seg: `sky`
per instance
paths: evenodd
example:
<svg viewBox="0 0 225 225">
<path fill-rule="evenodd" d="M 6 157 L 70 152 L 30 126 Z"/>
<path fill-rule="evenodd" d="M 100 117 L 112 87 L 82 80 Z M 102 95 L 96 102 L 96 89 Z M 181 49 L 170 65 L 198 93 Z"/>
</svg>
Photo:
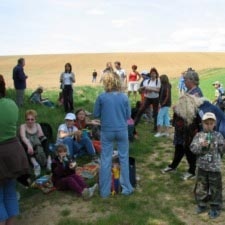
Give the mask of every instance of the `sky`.
<svg viewBox="0 0 225 225">
<path fill-rule="evenodd" d="M 0 27 L 1 31 L 0 40 L 0 56 L 11 55 L 56 54 L 69 53 L 99 53 L 122 52 L 225 52 L 225 0 L 37 0 L 0 0 Z"/>
</svg>

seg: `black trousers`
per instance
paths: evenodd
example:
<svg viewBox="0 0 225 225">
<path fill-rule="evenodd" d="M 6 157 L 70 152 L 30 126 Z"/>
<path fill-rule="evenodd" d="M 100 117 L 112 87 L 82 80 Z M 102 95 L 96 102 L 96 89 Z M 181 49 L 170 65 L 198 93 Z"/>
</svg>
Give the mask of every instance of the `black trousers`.
<svg viewBox="0 0 225 225">
<path fill-rule="evenodd" d="M 185 154 L 188 162 L 189 166 L 188 172 L 195 175 L 196 165 L 196 156 L 190 151 L 189 147 L 185 147 L 181 144 L 177 145 L 175 145 L 175 151 L 172 163 L 168 166 L 174 169 L 177 168 L 182 159 Z"/>
<path fill-rule="evenodd" d="M 159 98 L 146 98 L 145 96 L 144 102 L 142 106 L 137 113 L 137 114 L 134 121 L 136 126 L 138 124 L 140 120 L 142 115 L 148 107 L 152 104 L 153 108 L 153 112 L 154 124 L 154 129 L 156 132 L 157 128 L 157 119 L 159 103 Z"/>
<path fill-rule="evenodd" d="M 73 99 L 73 90 L 72 85 L 65 85 L 64 84 L 63 93 L 64 109 L 66 113 L 71 112 L 75 111 L 74 110 Z"/>
</svg>

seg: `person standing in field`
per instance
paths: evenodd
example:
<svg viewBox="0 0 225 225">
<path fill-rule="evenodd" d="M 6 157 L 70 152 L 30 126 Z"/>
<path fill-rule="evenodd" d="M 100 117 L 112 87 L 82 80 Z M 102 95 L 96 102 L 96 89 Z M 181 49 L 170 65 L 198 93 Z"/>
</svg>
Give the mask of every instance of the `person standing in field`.
<svg viewBox="0 0 225 225">
<path fill-rule="evenodd" d="M 128 80 L 128 97 L 129 97 L 131 92 L 133 92 L 135 98 L 135 102 L 136 100 L 137 92 L 139 88 L 139 81 L 141 78 L 141 77 L 138 71 L 137 72 L 137 67 L 136 65 L 132 65 L 132 71 L 129 75 Z"/>
<path fill-rule="evenodd" d="M 185 155 L 189 166 L 188 171 L 183 174 L 183 180 L 187 180 L 190 179 L 195 178 L 196 162 L 196 157 L 190 150 L 190 145 L 196 133 L 200 131 L 200 119 L 198 115 L 195 115 L 194 109 L 198 110 L 196 107 L 197 103 L 192 100 L 191 96 L 194 96 L 198 98 L 203 97 L 203 93 L 199 87 L 199 78 L 198 73 L 191 68 L 187 68 L 189 69 L 184 73 L 184 80 L 186 88 L 187 88 L 186 92 L 188 95 L 185 94 L 180 97 L 177 104 L 173 108 L 174 113 L 173 120 L 174 128 L 175 126 L 174 141 L 175 151 L 173 157 L 172 163 L 168 166 L 162 170 L 162 173 L 172 172 L 177 168 L 183 157 Z"/>
<path fill-rule="evenodd" d="M 159 105 L 160 107 L 157 118 L 157 133 L 153 136 L 157 137 L 166 136 L 168 137 L 169 136 L 169 132 L 168 132 L 170 124 L 169 109 L 171 105 L 171 85 L 169 81 L 169 79 L 167 75 L 164 74 L 160 76 L 161 86 L 159 96 Z M 163 133 L 163 126 L 165 126 L 165 130 Z"/>
<path fill-rule="evenodd" d="M 24 103 L 24 97 L 26 86 L 26 79 L 29 77 L 24 73 L 25 59 L 23 58 L 19 58 L 18 61 L 17 65 L 13 68 L 13 77 L 14 85 L 16 92 L 16 103 L 18 107 L 22 107 Z"/>
<path fill-rule="evenodd" d="M 183 72 L 180 77 L 179 80 L 178 86 L 179 92 L 179 94 L 180 96 L 186 92 L 186 88 L 184 80 L 184 72 Z"/>
<path fill-rule="evenodd" d="M 151 68 L 150 71 L 150 75 L 149 79 L 144 80 L 143 85 L 141 88 L 141 91 L 144 91 L 144 102 L 141 107 L 136 116 L 135 121 L 135 125 L 137 125 L 138 124 L 140 120 L 142 115 L 145 111 L 147 109 L 152 105 L 153 107 L 154 128 L 154 131 L 157 131 L 157 119 L 159 103 L 159 94 L 161 86 L 161 82 L 160 81 L 158 72 L 156 68 Z"/>
<path fill-rule="evenodd" d="M 63 93 L 63 99 L 64 109 L 66 113 L 75 111 L 74 110 L 73 93 L 73 83 L 75 83 L 75 76 L 73 72 L 72 71 L 72 66 L 70 63 L 66 63 L 65 66 L 65 70 L 62 74 L 61 72 L 60 79 L 61 86 Z"/>
<path fill-rule="evenodd" d="M 101 83 L 103 81 L 104 75 L 105 73 L 109 72 L 113 72 L 113 70 L 114 72 L 113 67 L 111 62 L 107 62 L 106 64 L 106 68 L 102 71 L 101 77 L 99 82 Z"/>
<path fill-rule="evenodd" d="M 215 81 L 212 85 L 214 86 L 215 90 L 215 98 L 212 103 L 216 105 L 223 111 L 225 110 L 225 93 L 224 88 L 223 88 L 221 83 L 219 81 Z"/>
<path fill-rule="evenodd" d="M 92 83 L 96 83 L 97 77 L 97 72 L 94 68 L 94 70 L 92 74 Z"/>
<path fill-rule="evenodd" d="M 17 198 L 16 189 L 16 179 L 22 175 L 28 174 L 29 170 L 29 164 L 24 150 L 20 142 L 17 137 L 17 129 L 18 115 L 19 111 L 17 106 L 14 101 L 10 99 L 5 97 L 6 93 L 5 83 L 4 79 L 2 75 L 0 75 L 0 119 L 1 117 L 0 124 L 0 225 L 15 225 L 15 218 L 19 213 L 19 206 Z"/>
<path fill-rule="evenodd" d="M 202 118 L 203 131 L 197 133 L 194 138 L 190 146 L 190 150 L 197 156 L 197 166 L 198 164 L 197 180 L 195 190 L 195 197 L 197 205 L 197 210 L 195 211 L 199 214 L 204 212 L 208 209 L 208 203 L 210 207 L 208 214 L 211 219 L 213 219 L 219 216 L 222 208 L 223 203 L 222 194 L 222 178 L 221 169 L 222 157 L 224 153 L 225 149 L 225 141 L 221 133 L 214 130 L 216 123 L 217 118 L 214 113 L 210 112 L 206 112 Z"/>
<path fill-rule="evenodd" d="M 99 95 L 95 103 L 94 110 L 94 117 L 100 118 L 101 124 L 101 142 L 102 146 L 101 155 L 101 163 L 100 172 L 99 176 L 100 194 L 102 198 L 106 198 L 110 196 L 111 192 L 111 179 L 112 159 L 114 144 L 116 141 L 117 146 L 120 165 L 120 182 L 122 189 L 122 195 L 129 195 L 133 193 L 133 188 L 131 185 L 129 177 L 129 145 L 128 134 L 127 121 L 131 115 L 131 111 L 128 96 L 121 92 L 121 81 L 119 76 L 114 72 L 107 72 L 104 76 L 103 83 L 105 92 Z"/>
<path fill-rule="evenodd" d="M 115 61 L 117 62 L 114 62 L 115 68 L 115 73 L 118 74 L 121 80 L 122 87 L 122 91 L 125 91 L 127 84 L 127 78 L 125 70 L 121 68 L 121 63 L 119 61 Z"/>
</svg>

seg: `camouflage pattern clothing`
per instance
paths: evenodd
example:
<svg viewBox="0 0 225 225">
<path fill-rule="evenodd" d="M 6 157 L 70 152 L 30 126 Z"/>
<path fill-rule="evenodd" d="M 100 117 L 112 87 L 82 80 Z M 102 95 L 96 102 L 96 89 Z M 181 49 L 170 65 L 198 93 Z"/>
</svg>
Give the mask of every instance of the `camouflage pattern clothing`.
<svg viewBox="0 0 225 225">
<path fill-rule="evenodd" d="M 218 132 L 214 131 L 211 133 L 207 133 L 201 132 L 197 133 L 192 142 L 190 148 L 193 153 L 197 155 L 197 165 L 198 169 L 197 174 L 197 179 L 195 189 L 195 195 L 196 201 L 199 207 L 207 207 L 208 202 L 211 209 L 214 210 L 220 210 L 222 207 L 222 186 L 221 163 L 221 157 L 225 149 L 224 140 L 223 136 Z M 202 147 L 200 143 L 205 139 L 208 141 L 209 145 L 206 147 Z"/>
<path fill-rule="evenodd" d="M 224 139 L 221 133 L 217 132 L 218 131 L 214 131 L 210 133 L 208 133 L 200 132 L 196 134 L 190 146 L 191 151 L 195 154 L 197 155 L 197 164 L 198 168 L 200 168 L 206 171 L 216 172 L 220 172 L 221 168 L 221 157 L 223 153 L 225 150 Z M 207 147 L 203 147 L 202 148 L 201 143 L 203 140 L 207 140 L 209 144 Z"/>
</svg>

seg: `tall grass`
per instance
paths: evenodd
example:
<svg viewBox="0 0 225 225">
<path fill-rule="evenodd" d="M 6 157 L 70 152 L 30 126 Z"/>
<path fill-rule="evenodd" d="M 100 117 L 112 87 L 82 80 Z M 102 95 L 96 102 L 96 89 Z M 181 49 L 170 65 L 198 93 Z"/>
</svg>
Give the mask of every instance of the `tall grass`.
<svg viewBox="0 0 225 225">
<path fill-rule="evenodd" d="M 172 135 L 169 139 L 161 138 L 155 138 L 151 132 L 153 124 L 142 121 L 137 128 L 140 139 L 130 143 L 130 155 L 136 159 L 137 175 L 140 179 L 134 194 L 128 197 L 117 195 L 108 199 L 102 199 L 97 195 L 90 201 L 86 205 L 85 213 L 73 214 L 74 207 L 79 210 L 79 204 L 83 204 L 82 199 L 75 197 L 71 194 L 66 193 L 54 192 L 48 196 L 42 195 L 39 191 L 28 190 L 22 191 L 21 212 L 21 217 L 18 221 L 23 220 L 23 213 L 29 212 L 31 208 L 39 206 L 40 210 L 46 201 L 53 206 L 58 204 L 62 206 L 57 225 L 156 225 L 167 225 L 199 224 L 199 222 L 211 224 L 207 218 L 194 215 L 195 204 L 192 192 L 193 191 L 194 181 L 182 182 L 181 175 L 187 168 L 186 162 L 183 160 L 177 172 L 170 174 L 162 175 L 160 169 L 168 165 L 172 157 L 174 151 L 172 141 Z M 24 108 L 20 109 L 20 115 L 19 124 L 24 122 L 24 113 L 26 109 L 33 108 L 38 111 L 38 122 L 47 122 L 51 124 L 55 135 L 59 124 L 63 122 L 65 113 L 62 107 L 56 107 L 53 109 L 38 105 L 33 105 L 26 101 Z M 81 87 L 76 87 L 74 99 L 76 109 L 82 107 L 91 112 L 97 95 L 102 92 L 102 88 L 95 88 L 85 86 Z M 224 75 L 225 69 L 204 70 L 200 72 L 201 87 L 205 96 L 213 100 L 214 92 L 212 81 L 219 80 L 225 84 Z M 178 97 L 178 91 L 177 87 L 178 79 L 172 79 L 171 82 L 173 87 L 172 91 L 173 101 L 175 103 Z M 52 91 L 46 91 L 45 96 L 57 103 L 58 92 Z M 14 99 L 14 90 L 8 90 L 8 95 Z M 27 99 L 31 91 L 27 91 Z M 134 106 L 134 100 L 130 103 Z M 66 204 L 66 210 L 62 207 Z M 76 203 L 74 206 L 74 198 Z"/>
</svg>

